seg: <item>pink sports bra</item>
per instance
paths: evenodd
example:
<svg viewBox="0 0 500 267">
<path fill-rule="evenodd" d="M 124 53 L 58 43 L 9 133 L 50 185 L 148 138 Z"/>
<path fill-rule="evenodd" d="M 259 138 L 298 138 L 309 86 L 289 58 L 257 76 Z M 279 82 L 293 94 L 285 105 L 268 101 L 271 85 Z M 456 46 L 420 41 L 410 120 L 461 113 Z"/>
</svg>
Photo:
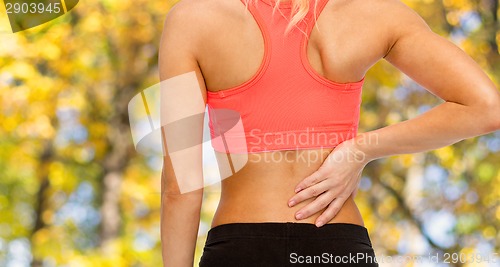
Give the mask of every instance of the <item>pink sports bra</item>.
<svg viewBox="0 0 500 267">
<path fill-rule="evenodd" d="M 259 0 L 256 5 L 249 3 L 248 8 L 256 21 L 263 35 L 265 52 L 263 60 L 258 70 L 251 79 L 236 87 L 215 92 L 207 91 L 207 103 L 212 147 L 217 151 L 227 153 L 251 153 L 284 150 L 323 148 L 332 148 L 344 141 L 357 136 L 362 87 L 364 78 L 357 82 L 349 83 L 339 83 L 331 81 L 320 75 L 310 66 L 307 57 L 307 40 L 303 32 L 295 28 L 285 37 L 284 32 L 288 22 L 277 10 L 273 18 L 272 11 L 275 0 Z M 311 0 L 310 9 L 304 20 L 297 25 L 309 36 L 315 23 L 314 10 L 314 0 Z M 280 5 L 279 10 L 288 17 L 291 11 L 291 1 Z M 318 0 L 316 19 L 328 1 L 329 0 Z"/>
</svg>

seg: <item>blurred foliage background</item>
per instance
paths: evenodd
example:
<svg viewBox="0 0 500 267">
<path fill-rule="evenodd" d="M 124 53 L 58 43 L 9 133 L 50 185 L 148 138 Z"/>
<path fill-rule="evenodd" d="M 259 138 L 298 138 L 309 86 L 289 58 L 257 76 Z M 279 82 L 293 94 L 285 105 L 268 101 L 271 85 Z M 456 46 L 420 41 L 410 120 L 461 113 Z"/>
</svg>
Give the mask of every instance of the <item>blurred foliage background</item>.
<svg viewBox="0 0 500 267">
<path fill-rule="evenodd" d="M 159 40 L 165 16 L 176 1 L 86 0 L 66 15 L 32 29 L 15 34 L 0 34 L 0 266 L 162 266 L 159 227 L 161 158 L 141 155 L 135 151 L 130 134 L 127 106 L 132 97 L 142 90 L 159 82 L 157 60 Z M 426 153 L 390 157 L 370 163 L 366 168 L 356 200 L 364 217 L 377 255 L 426 255 L 437 251 L 441 252 L 490 255 L 500 252 L 500 133 L 495 133 L 462 141 L 454 145 Z M 404 2 L 418 12 L 436 32 L 454 42 L 479 63 L 497 85 L 500 80 L 500 59 L 498 45 L 500 41 L 499 2 L 494 0 L 405 0 Z M 369 72 L 364 86 L 360 133 L 411 118 L 427 110 L 441 101 L 384 61 L 380 61 Z M 195 262 L 198 262 L 218 197 L 218 187 L 210 186 L 206 190 Z M 482 265 L 460 264 L 454 266 L 500 266 L 483 261 Z M 396 265 L 384 264 L 380 266 L 413 266 L 401 263 Z"/>
</svg>

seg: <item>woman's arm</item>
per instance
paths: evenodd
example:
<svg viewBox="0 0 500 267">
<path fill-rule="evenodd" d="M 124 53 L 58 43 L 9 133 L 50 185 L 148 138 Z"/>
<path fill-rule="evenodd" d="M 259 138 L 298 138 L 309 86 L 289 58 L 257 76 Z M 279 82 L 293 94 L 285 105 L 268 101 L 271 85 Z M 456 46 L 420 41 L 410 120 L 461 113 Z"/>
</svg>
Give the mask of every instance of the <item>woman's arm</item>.
<svg viewBox="0 0 500 267">
<path fill-rule="evenodd" d="M 197 38 L 194 20 L 190 6 L 184 3 L 179 3 L 171 9 L 166 18 L 160 45 L 159 60 L 161 96 L 160 114 L 162 127 L 161 131 L 164 156 L 164 163 L 162 172 L 161 195 L 161 222 L 160 229 L 161 233 L 163 266 L 174 267 L 192 267 L 193 263 L 200 218 L 203 190 L 202 163 L 202 147 L 203 117 L 206 101 L 206 96 L 204 80 L 194 55 Z"/>
<path fill-rule="evenodd" d="M 468 55 L 455 45 L 443 37 L 431 31 L 427 25 L 419 16 L 402 16 L 403 23 L 394 26 L 394 31 L 397 37 L 394 44 L 385 59 L 436 96 L 442 98 L 445 102 L 415 118 L 366 133 L 363 133 L 356 137 L 356 147 L 361 151 L 371 160 L 392 155 L 421 152 L 453 144 L 461 140 L 495 131 L 500 129 L 500 94 L 493 83 L 478 65 Z M 370 135 L 373 142 L 365 142 Z"/>
<path fill-rule="evenodd" d="M 306 218 L 326 207 L 325 211 L 317 219 L 320 225 L 334 217 L 345 201 L 357 187 L 362 169 L 371 160 L 392 155 L 422 152 L 453 144 L 461 140 L 495 131 L 500 129 L 500 95 L 493 83 L 481 69 L 475 61 L 453 43 L 433 32 L 418 14 L 402 3 L 396 0 L 384 1 L 388 28 L 393 38 L 391 48 L 384 58 L 436 96 L 446 101 L 418 117 L 359 135 L 343 143 L 334 149 L 320 169 L 297 185 L 298 193 L 289 200 L 297 203 L 312 197 L 318 196 L 314 201 L 298 211 Z M 354 157 L 341 157 L 348 154 L 354 155 Z"/>
</svg>

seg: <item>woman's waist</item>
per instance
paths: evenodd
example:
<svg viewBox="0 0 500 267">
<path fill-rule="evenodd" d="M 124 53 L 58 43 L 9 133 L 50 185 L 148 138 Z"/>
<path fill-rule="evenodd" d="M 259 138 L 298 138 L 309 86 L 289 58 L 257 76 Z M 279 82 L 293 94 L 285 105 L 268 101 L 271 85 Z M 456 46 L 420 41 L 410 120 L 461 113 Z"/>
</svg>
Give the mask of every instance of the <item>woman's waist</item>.
<svg viewBox="0 0 500 267">
<path fill-rule="evenodd" d="M 288 200 L 294 195 L 280 193 L 272 194 L 266 193 L 262 194 L 257 191 L 249 191 L 244 193 L 240 191 L 238 195 L 223 193 L 212 222 L 212 227 L 223 224 L 239 222 L 285 222 L 308 223 L 314 224 L 319 216 L 325 211 L 326 207 L 313 214 L 307 218 L 297 220 L 294 215 L 316 199 L 314 198 L 308 199 L 291 207 L 288 206 Z M 350 223 L 364 226 L 364 222 L 357 206 L 352 197 L 349 197 L 344 204 L 335 217 L 326 223 Z"/>
<path fill-rule="evenodd" d="M 235 222 L 250 222 L 265 221 L 314 223 L 318 217 L 327 207 L 307 218 L 299 220 L 295 219 L 295 213 L 313 201 L 315 198 L 308 199 L 289 208 L 288 202 L 295 194 L 294 190 L 299 183 L 318 169 L 332 149 L 316 149 L 314 150 L 299 150 L 281 151 L 251 154 L 244 158 L 229 156 L 234 159 L 231 166 L 244 166 L 235 173 L 221 181 L 222 192 L 220 202 L 212 224 Z M 331 222 L 350 222 L 362 225 L 362 219 L 358 209 L 353 199 L 349 197 L 339 212 Z M 229 155 L 216 153 L 219 161 L 219 169 L 225 173 L 229 172 L 223 168 L 228 165 L 220 162 L 227 159 Z"/>
</svg>

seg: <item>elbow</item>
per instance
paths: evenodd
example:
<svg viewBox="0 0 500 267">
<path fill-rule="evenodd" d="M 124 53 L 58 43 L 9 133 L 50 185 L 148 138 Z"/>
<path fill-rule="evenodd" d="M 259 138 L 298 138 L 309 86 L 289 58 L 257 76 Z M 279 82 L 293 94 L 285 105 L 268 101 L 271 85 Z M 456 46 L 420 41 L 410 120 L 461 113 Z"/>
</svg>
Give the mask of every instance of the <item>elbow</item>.
<svg viewBox="0 0 500 267">
<path fill-rule="evenodd" d="M 488 126 L 487 131 L 488 133 L 493 132 L 500 130 L 500 111 Z"/>
<path fill-rule="evenodd" d="M 203 198 L 203 189 L 198 190 L 181 194 L 172 194 L 166 193 L 162 194 L 162 205 L 167 208 L 188 210 L 196 211 L 201 209 Z"/>
<path fill-rule="evenodd" d="M 490 126 L 490 132 L 492 132 L 500 130 L 500 109 L 494 116 L 494 117 Z"/>
<path fill-rule="evenodd" d="M 189 218 L 194 221 L 198 221 L 201 212 L 202 206 L 202 197 L 197 196 L 171 195 L 163 195 L 161 201 L 161 217 L 163 222 L 164 220 L 166 224 L 173 223 L 175 224 L 175 221 L 185 220 L 185 218 Z"/>
<path fill-rule="evenodd" d="M 162 202 L 165 204 L 177 206 L 184 206 L 192 208 L 196 208 L 201 207 L 201 206 L 203 199 L 203 191 L 204 190 L 200 189 L 198 190 L 181 194 L 174 194 L 165 192 L 162 196 Z"/>
<path fill-rule="evenodd" d="M 482 106 L 482 116 L 484 116 L 484 120 L 483 123 L 484 127 L 483 130 L 485 134 L 500 130 L 500 95 L 497 91 L 497 94 L 491 98 L 486 101 Z"/>
</svg>

